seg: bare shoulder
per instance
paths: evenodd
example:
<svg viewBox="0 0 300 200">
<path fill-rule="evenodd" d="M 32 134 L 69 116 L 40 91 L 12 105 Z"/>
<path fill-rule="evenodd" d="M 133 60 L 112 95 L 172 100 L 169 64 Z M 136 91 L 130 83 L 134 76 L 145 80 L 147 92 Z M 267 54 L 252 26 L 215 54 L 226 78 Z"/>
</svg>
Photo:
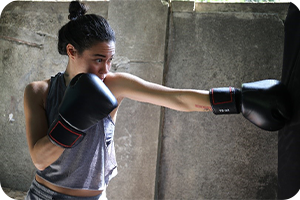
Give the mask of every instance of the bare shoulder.
<svg viewBox="0 0 300 200">
<path fill-rule="evenodd" d="M 137 85 L 142 83 L 144 81 L 138 77 L 128 73 L 119 72 L 117 73 L 109 73 L 105 79 L 105 81 L 104 82 L 107 86 L 112 92 L 116 97 L 124 97 L 125 94 L 128 94 L 129 90 L 130 90 Z"/>
<path fill-rule="evenodd" d="M 108 86 L 111 86 L 118 85 L 119 87 L 122 86 L 124 87 L 125 86 L 128 84 L 132 84 L 136 83 L 140 84 L 146 81 L 134 75 L 127 73 L 123 72 L 119 72 L 117 73 L 109 73 L 105 79 L 104 83 Z"/>
<path fill-rule="evenodd" d="M 36 81 L 32 82 L 27 85 L 24 92 L 24 99 L 28 101 L 28 103 L 32 103 L 37 102 L 40 104 L 44 105 L 48 92 L 50 81 L 50 79 L 46 79 L 48 80 Z"/>
<path fill-rule="evenodd" d="M 41 92 L 44 90 L 44 91 L 47 90 L 47 89 L 49 85 L 50 79 L 46 80 L 38 81 L 36 81 L 29 83 L 26 87 L 25 91 L 29 90 L 36 93 Z"/>
<path fill-rule="evenodd" d="M 129 79 L 133 77 L 134 77 L 134 76 L 128 73 L 122 72 L 118 72 L 114 73 L 109 73 L 106 78 L 105 80 L 105 84 L 107 82 L 119 83 L 117 82 L 123 81 L 127 79 Z"/>
<path fill-rule="evenodd" d="M 117 98 L 127 98 L 138 101 L 151 103 L 154 104 L 158 104 L 158 101 L 162 100 L 162 98 L 166 99 L 165 97 L 170 95 L 174 90 L 170 88 L 154 83 L 145 80 L 138 77 L 137 76 L 126 73 L 116 73 L 114 74 L 110 74 L 104 82 L 112 92 Z"/>
</svg>

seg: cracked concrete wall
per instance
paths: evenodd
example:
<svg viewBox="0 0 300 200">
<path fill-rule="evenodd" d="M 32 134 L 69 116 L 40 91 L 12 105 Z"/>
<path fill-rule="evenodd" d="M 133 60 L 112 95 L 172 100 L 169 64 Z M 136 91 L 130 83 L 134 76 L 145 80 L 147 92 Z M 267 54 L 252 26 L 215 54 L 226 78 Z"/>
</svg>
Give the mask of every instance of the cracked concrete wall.
<svg viewBox="0 0 300 200">
<path fill-rule="evenodd" d="M 23 97 L 25 86 L 32 81 L 42 80 L 46 79 L 60 71 L 64 71 L 68 62 L 67 57 L 59 55 L 57 48 L 57 33 L 60 27 L 68 22 L 68 10 L 69 2 L 62 2 L 58 3 L 48 2 L 19 2 L 15 1 L 7 5 L 1 14 L 0 23 L 0 57 L 2 62 L 0 62 L 0 85 L 2 86 L 0 92 L 0 155 L 1 159 L 0 166 L 0 177 L 1 185 L 27 191 L 35 174 L 35 169 L 32 163 L 29 153 L 26 139 L 24 109 L 23 108 Z M 108 2 L 90 2 L 90 12 L 97 13 L 102 15 L 107 18 L 108 12 Z"/>
<path fill-rule="evenodd" d="M 262 6 L 249 4 L 195 4 L 191 2 L 173 2 L 170 14 L 167 6 L 162 4 L 160 0 L 151 1 L 147 0 L 112 0 L 108 2 L 88 2 L 90 9 L 89 13 L 97 13 L 107 18 L 116 32 L 117 39 L 116 48 L 116 58 L 113 63 L 112 72 L 129 72 L 147 80 L 172 87 L 183 88 L 207 89 L 214 87 L 229 85 L 239 87 L 241 83 L 267 78 L 280 78 L 283 47 L 283 22 L 287 9 L 287 4 L 266 4 Z M 109 199 L 182 199 L 237 198 L 241 199 L 268 198 L 276 197 L 277 159 L 277 133 L 264 132 L 255 127 L 239 115 L 223 116 L 215 116 L 210 113 L 182 113 L 147 104 L 124 100 L 119 110 L 115 136 L 116 149 L 119 172 L 118 176 L 111 181 L 107 191 Z M 67 63 L 67 58 L 57 53 L 57 30 L 68 21 L 68 2 L 53 3 L 37 2 L 12 2 L 2 12 L 0 20 L 0 83 L 2 87 L 0 91 L 0 158 L 0 181 L 3 186 L 27 190 L 33 178 L 35 170 L 30 158 L 26 140 L 23 107 L 23 94 L 25 86 L 31 81 L 46 79 L 60 71 L 64 71 Z"/>
</svg>

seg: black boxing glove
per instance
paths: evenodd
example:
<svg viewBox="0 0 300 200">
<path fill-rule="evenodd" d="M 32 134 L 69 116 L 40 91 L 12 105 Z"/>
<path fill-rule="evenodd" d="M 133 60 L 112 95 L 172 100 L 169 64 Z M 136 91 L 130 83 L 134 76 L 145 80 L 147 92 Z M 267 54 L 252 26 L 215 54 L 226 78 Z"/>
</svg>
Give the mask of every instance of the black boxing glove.
<svg viewBox="0 0 300 200">
<path fill-rule="evenodd" d="M 275 131 L 283 128 L 287 120 L 291 118 L 292 111 L 291 106 L 291 99 L 286 87 L 279 81 L 275 80 L 264 80 L 260 81 L 242 84 L 242 88 L 239 89 L 231 87 L 223 88 L 215 88 L 211 89 L 209 95 L 212 108 L 214 114 L 237 114 L 241 112 L 245 118 L 254 124 L 262 129 L 270 131 Z"/>
<path fill-rule="evenodd" d="M 71 81 L 66 90 L 62 101 L 59 107 L 57 119 L 53 122 L 48 130 L 48 136 L 51 142 L 64 148 L 70 148 L 75 146 L 82 141 L 85 135 L 83 131 L 94 125 L 100 120 L 108 116 L 118 105 L 117 100 L 106 86 L 96 75 L 82 73 L 75 76 Z"/>
</svg>

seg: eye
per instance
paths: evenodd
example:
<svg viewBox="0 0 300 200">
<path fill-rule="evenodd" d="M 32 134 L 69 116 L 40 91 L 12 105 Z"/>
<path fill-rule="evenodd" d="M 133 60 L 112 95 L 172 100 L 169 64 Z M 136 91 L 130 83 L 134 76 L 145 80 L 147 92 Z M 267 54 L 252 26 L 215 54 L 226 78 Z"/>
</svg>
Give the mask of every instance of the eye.
<svg viewBox="0 0 300 200">
<path fill-rule="evenodd" d="M 110 62 L 114 59 L 112 58 L 110 58 L 109 61 Z"/>
<path fill-rule="evenodd" d="M 101 59 L 97 59 L 96 62 L 100 63 L 100 62 L 104 61 Z"/>
</svg>

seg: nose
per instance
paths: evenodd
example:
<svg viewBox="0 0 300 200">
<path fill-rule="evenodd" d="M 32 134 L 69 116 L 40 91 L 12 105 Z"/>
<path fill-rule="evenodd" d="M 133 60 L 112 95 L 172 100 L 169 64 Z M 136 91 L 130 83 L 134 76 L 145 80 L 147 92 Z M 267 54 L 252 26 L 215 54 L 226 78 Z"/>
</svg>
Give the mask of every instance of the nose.
<svg viewBox="0 0 300 200">
<path fill-rule="evenodd" d="M 111 64 L 107 62 L 106 62 L 104 67 L 104 71 L 105 73 L 109 73 L 111 66 Z"/>
</svg>

